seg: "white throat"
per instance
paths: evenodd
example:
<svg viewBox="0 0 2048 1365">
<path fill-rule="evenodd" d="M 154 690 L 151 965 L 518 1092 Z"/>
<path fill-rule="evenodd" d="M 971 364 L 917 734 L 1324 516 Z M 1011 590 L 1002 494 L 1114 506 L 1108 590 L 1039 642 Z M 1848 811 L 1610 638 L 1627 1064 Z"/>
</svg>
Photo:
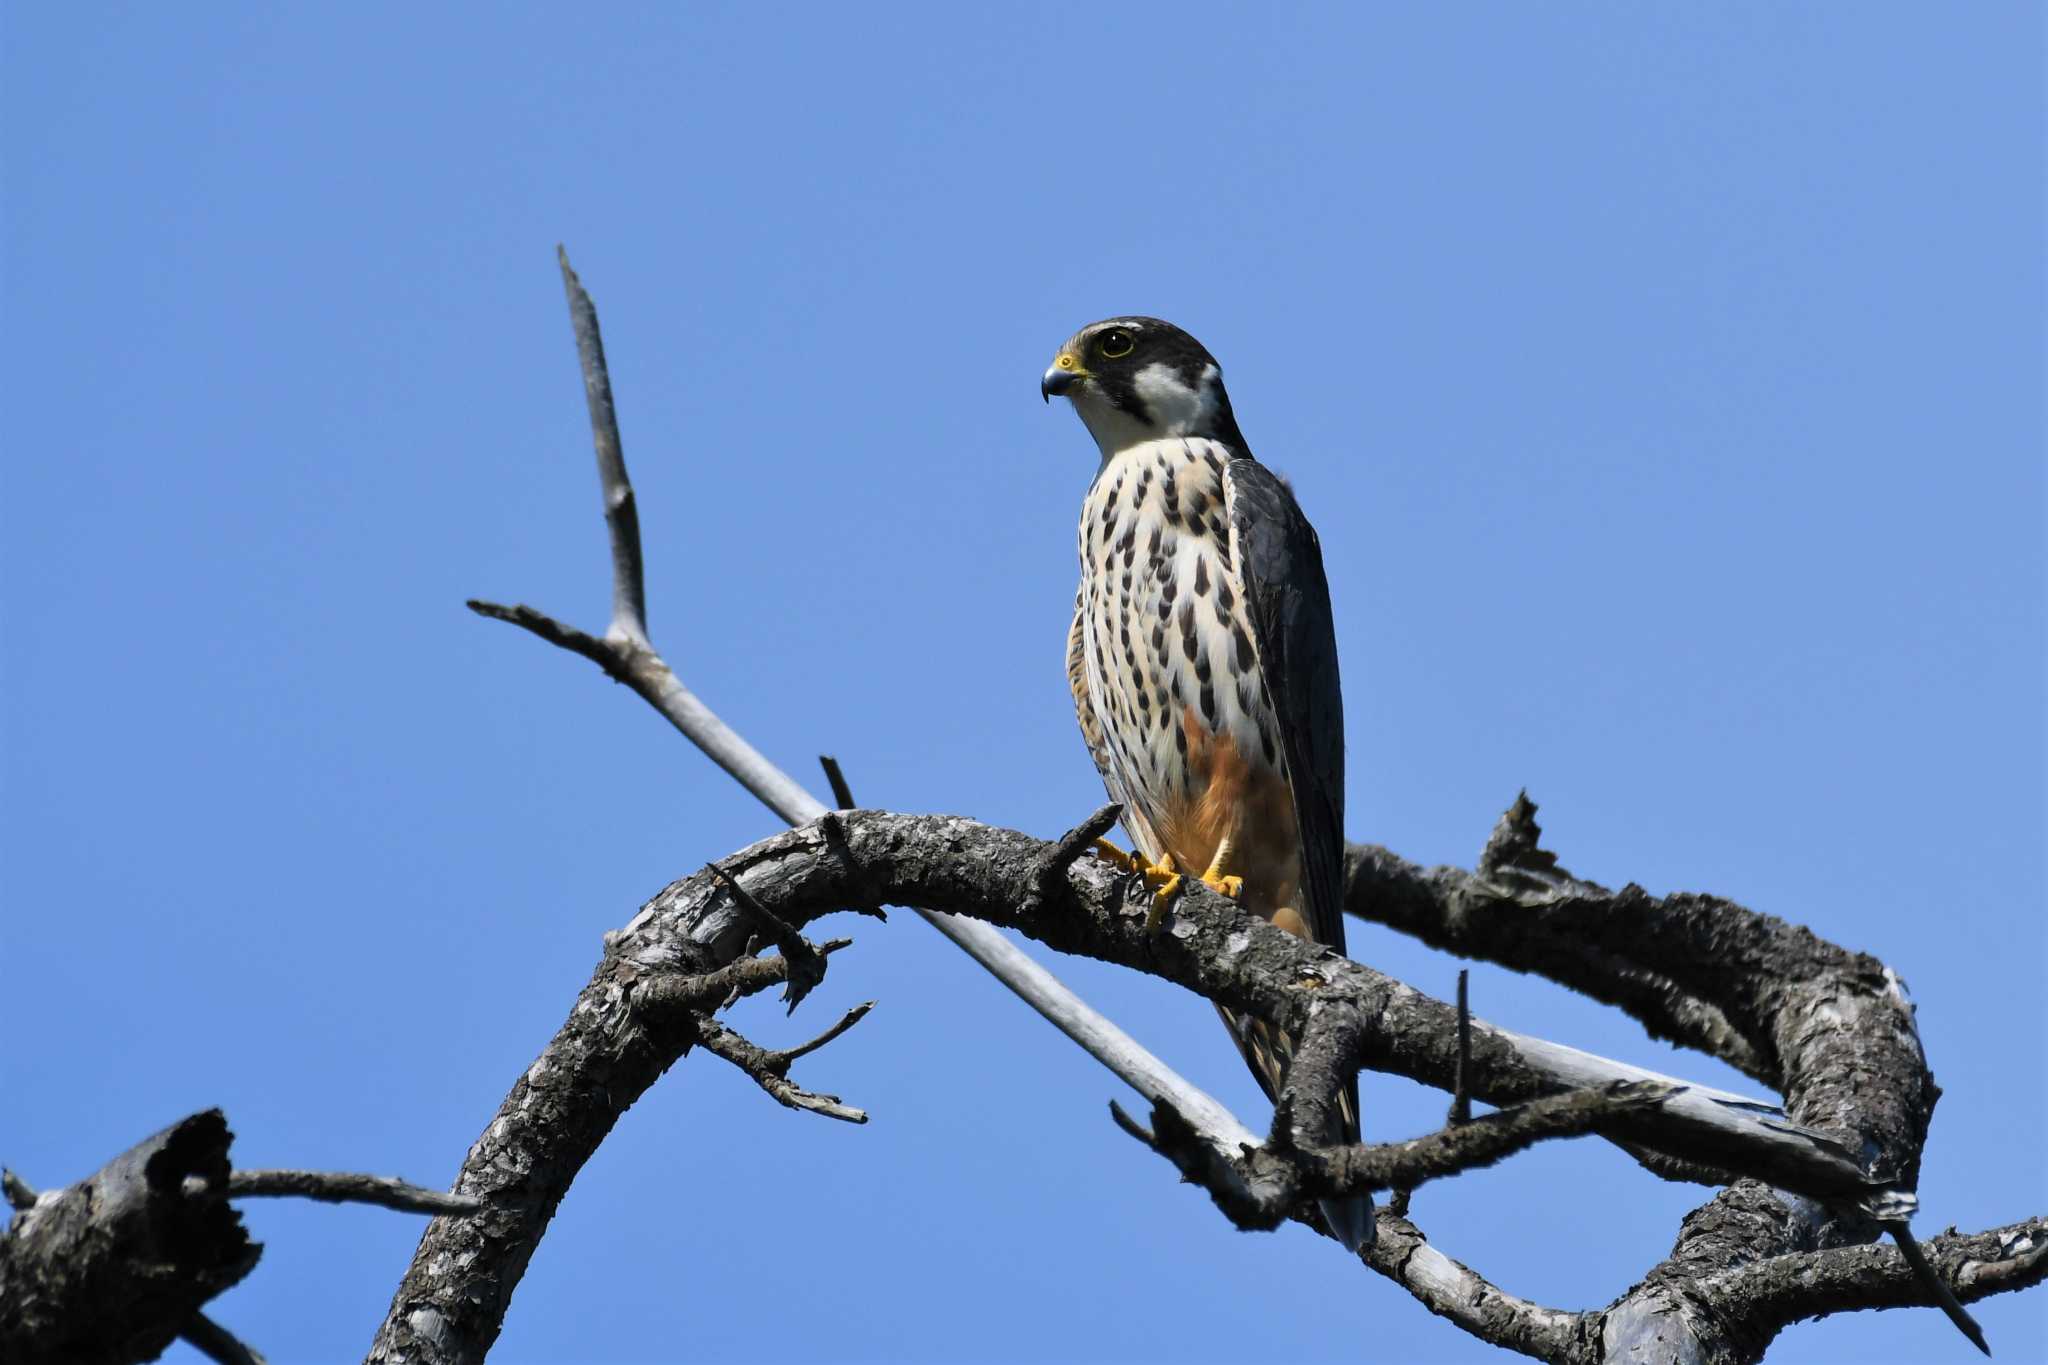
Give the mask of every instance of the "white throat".
<svg viewBox="0 0 2048 1365">
<path fill-rule="evenodd" d="M 1167 438 L 1178 438 L 1210 430 L 1219 405 L 1220 375 L 1214 364 L 1205 367 L 1195 388 L 1188 387 L 1171 367 L 1155 363 L 1137 372 L 1132 387 L 1151 420 L 1146 422 L 1104 400 L 1091 386 L 1084 385 L 1071 394 L 1074 407 L 1097 444 L 1104 460 L 1139 443 Z"/>
</svg>

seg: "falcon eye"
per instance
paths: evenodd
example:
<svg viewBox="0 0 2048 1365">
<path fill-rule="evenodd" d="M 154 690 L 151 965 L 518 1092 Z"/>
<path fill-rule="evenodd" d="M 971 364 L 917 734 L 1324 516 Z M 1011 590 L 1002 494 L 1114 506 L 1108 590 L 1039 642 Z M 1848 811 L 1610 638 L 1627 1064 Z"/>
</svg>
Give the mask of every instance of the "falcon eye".
<svg viewBox="0 0 2048 1365">
<path fill-rule="evenodd" d="M 1099 353 L 1106 358 L 1120 358 L 1130 354 L 1134 348 L 1134 339 L 1130 333 L 1122 329 L 1112 329 L 1101 336 L 1098 345 Z"/>
</svg>

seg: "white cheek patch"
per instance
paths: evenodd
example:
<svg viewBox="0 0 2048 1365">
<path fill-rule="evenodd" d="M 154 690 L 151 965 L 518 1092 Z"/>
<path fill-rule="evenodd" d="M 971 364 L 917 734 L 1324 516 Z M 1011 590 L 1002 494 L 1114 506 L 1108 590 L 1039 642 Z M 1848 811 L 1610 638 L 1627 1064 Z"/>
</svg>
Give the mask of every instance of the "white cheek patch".
<svg viewBox="0 0 2048 1365">
<path fill-rule="evenodd" d="M 1204 368 L 1196 388 L 1189 388 L 1172 368 L 1161 362 L 1144 366 L 1133 378 L 1132 389 L 1153 420 L 1153 436 L 1178 437 L 1206 430 L 1217 409 L 1216 395 L 1220 375 L 1213 364 Z"/>
</svg>

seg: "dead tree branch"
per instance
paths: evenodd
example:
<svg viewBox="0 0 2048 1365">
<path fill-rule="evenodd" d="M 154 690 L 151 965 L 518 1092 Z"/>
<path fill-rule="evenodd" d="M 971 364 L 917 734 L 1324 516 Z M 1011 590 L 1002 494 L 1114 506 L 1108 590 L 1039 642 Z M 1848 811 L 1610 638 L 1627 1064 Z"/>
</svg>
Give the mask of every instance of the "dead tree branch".
<svg viewBox="0 0 2048 1365">
<path fill-rule="evenodd" d="M 1245 1230 L 1271 1230 L 1299 1214 L 1304 1200 L 1416 1188 L 1426 1182 L 1489 1166 L 1542 1140 L 1586 1134 L 1624 1113 L 1661 1103 L 1684 1087 L 1629 1081 L 1548 1096 L 1404 1142 L 1292 1148 L 1277 1140 L 1262 1148 L 1248 1148 L 1224 1170 L 1180 1118 L 1167 1109 L 1155 1109 L 1150 1132 L 1117 1111 L 1117 1120 L 1124 1130 L 1174 1163 L 1186 1179 L 1207 1188 L 1230 1221 Z"/>
<path fill-rule="evenodd" d="M 795 1059 L 818 1048 L 840 1035 L 868 1012 L 874 1002 L 868 1002 L 851 1011 L 824 1034 L 796 1048 L 783 1051 L 771 1051 L 760 1048 L 730 1028 L 706 1017 L 697 1021 L 697 1044 L 738 1068 L 778 1102 L 789 1108 L 808 1111 L 855 1124 L 867 1123 L 866 1111 L 841 1103 L 838 1096 L 818 1094 L 800 1088 L 787 1078 L 788 1067 Z"/>
<path fill-rule="evenodd" d="M 1535 972 L 1625 1010 L 1652 1033 L 1719 1057 L 1783 1091 L 1787 1115 L 1871 1153 L 1870 1170 L 1891 1175 L 1898 1190 L 1911 1190 L 1938 1090 L 1929 1072 L 1903 985 L 1885 964 L 1825 942 L 1803 928 L 1709 895 L 1652 896 L 1634 885 L 1615 892 L 1571 875 L 1541 845 L 1535 805 L 1523 793 L 1497 824 L 1474 874 L 1446 868 L 1423 871 L 1379 849 L 1352 849 L 1347 909 L 1451 951 Z M 1643 1333 L 1658 1340 L 1672 1314 L 1706 1325 L 1717 1321 L 1693 1295 L 1705 1274 L 1773 1253 L 1870 1240 L 1880 1229 L 1892 1231 L 1909 1266 L 1918 1254 L 1903 1212 L 1867 1203 L 1856 1217 L 1810 1205 L 1791 1209 L 1766 1185 L 1741 1181 L 1689 1219 L 1679 1245 L 1638 1290 L 1640 1298 L 1669 1297 Z M 1663 1173 L 1727 1183 L 1725 1167 L 1666 1151 L 1649 1153 L 1649 1164 Z M 1931 1270 L 1924 1288 L 1980 1350 L 1987 1350 L 1980 1329 Z M 1612 1321 L 1630 1324 L 1639 1305 L 1616 1304 Z"/>
<path fill-rule="evenodd" d="M 38 1196 L 15 1215 L 0 1246 L 0 1359 L 30 1365 L 45 1362 L 130 1362 L 156 1359 L 185 1330 L 202 1305 L 249 1274 L 261 1254 L 225 1197 L 232 1134 L 218 1109 L 193 1115 L 143 1140 L 82 1181 Z"/>
<path fill-rule="evenodd" d="M 481 1205 L 469 1197 L 431 1190 L 394 1178 L 362 1174 L 273 1169 L 234 1170 L 228 1178 L 227 1195 L 231 1198 L 258 1197 L 297 1197 L 336 1203 L 361 1203 L 407 1212 L 459 1214 L 475 1211 Z"/>
<path fill-rule="evenodd" d="M 1623 1010 L 1642 1023 L 1649 1034 L 1719 1058 L 1767 1086 L 1778 1087 L 1783 1079 L 1768 1050 L 1729 1017 L 1718 995 L 1718 982 L 1699 979 L 1717 959 L 1688 961 L 1674 943 L 1653 953 L 1633 937 L 1642 932 L 1668 933 L 1657 922 L 1665 904 L 1632 886 L 1617 894 L 1564 872 L 1550 853 L 1540 848 L 1535 806 L 1523 793 L 1502 817 L 1473 872 L 1447 867 L 1423 869 L 1378 846 L 1352 845 L 1347 856 L 1349 913 L 1401 931 L 1444 951 L 1539 975 Z"/>
<path fill-rule="evenodd" d="M 645 646 L 647 639 L 643 557 L 635 496 L 626 471 L 598 318 L 592 301 L 572 269 L 564 250 L 558 246 L 558 259 L 574 331 L 586 393 L 613 564 L 613 613 L 609 636 Z"/>
<path fill-rule="evenodd" d="M 268 1365 L 264 1357 L 233 1334 L 202 1312 L 195 1312 L 181 1334 L 182 1339 L 218 1365 Z"/>
<path fill-rule="evenodd" d="M 1598 1360 L 1582 1352 L 1586 1315 L 1545 1307 L 1512 1295 L 1431 1246 L 1418 1227 L 1404 1217 L 1383 1210 L 1378 1214 L 1375 1242 L 1364 1254 L 1368 1266 L 1401 1287 L 1431 1312 L 1481 1340 L 1546 1361 Z"/>
<path fill-rule="evenodd" d="M 1847 1311 L 1932 1305 L 1923 1283 L 1900 1249 L 1874 1244 L 1768 1258 L 1719 1274 L 1707 1283 L 1709 1294 L 1750 1305 L 1752 1325 L 1772 1333 L 1796 1321 Z M 2048 1278 L 2048 1218 L 2038 1218 L 1975 1234 L 1946 1233 L 1927 1242 L 1925 1250 L 1941 1281 L 1953 1287 L 1964 1303 L 2037 1285 Z"/>
<path fill-rule="evenodd" d="M 135 1145 L 81 1182 L 39 1195 L 10 1171 L 5 1191 L 16 1212 L 0 1241 L 0 1359 L 25 1365 L 115 1365 L 155 1359 L 179 1336 L 216 1361 L 247 1362 L 262 1358 L 199 1310 L 201 1305 L 247 1276 L 261 1256 L 228 1200 L 248 1196 L 294 1196 L 367 1203 L 405 1210 L 458 1213 L 475 1208 L 475 1201 L 379 1177 L 299 1171 L 231 1171 L 228 1156 L 233 1137 L 219 1109 L 190 1116 Z"/>
<path fill-rule="evenodd" d="M 751 897 L 737 881 L 714 863 L 706 868 L 762 928 L 779 949 L 784 966 L 785 987 L 783 995 L 787 1013 L 792 1013 L 808 992 L 823 981 L 826 968 L 824 956 L 816 947 Z"/>
<path fill-rule="evenodd" d="M 1049 946 L 1148 972 L 1303 1035 L 1330 1030 L 1320 1015 L 1347 1015 L 1366 1063 L 1448 1089 L 1457 1071 L 1456 1011 L 1374 971 L 1273 928 L 1205 889 L 1189 893 L 1164 934 L 1146 933 L 1144 907 L 1126 900 L 1124 879 L 1097 859 L 1077 860 L 1056 905 L 1034 895 L 1034 875 L 1058 846 L 960 818 L 855 811 L 765 841 L 720 862 L 760 904 L 797 929 L 846 904 L 916 904 L 1017 929 Z M 483 1215 L 431 1224 L 371 1355 L 374 1360 L 471 1361 L 481 1359 L 552 1209 L 611 1124 L 693 1039 L 687 1021 L 637 1005 L 645 984 L 681 970 L 713 972 L 753 938 L 753 921 L 707 872 L 667 887 L 617 936 L 556 1039 L 515 1086 L 471 1154 L 455 1188 L 485 1199 Z M 1644 1104 L 1599 1116 L 1593 1130 L 1770 1181 L 1818 1206 L 1889 1208 L 1900 1192 L 1868 1173 L 1842 1145 L 1756 1104 L 1699 1087 L 1684 1087 Z M 1674 1082 L 1474 1022 L 1469 1076 L 1472 1095 L 1495 1104 L 1513 1104 L 1614 1082 Z M 1217 1198 L 1264 1200 L 1238 1147 L 1228 1153 L 1214 1179 L 1248 1185 Z M 1443 1286 L 1449 1271 L 1428 1260 L 1427 1285 Z"/>
<path fill-rule="evenodd" d="M 656 1010 L 670 1009 L 684 1011 L 726 1008 L 738 1000 L 788 980 L 789 962 L 780 956 L 767 958 L 743 957 L 719 969 L 701 975 L 653 980 L 642 984 L 643 1007 Z M 818 946 L 819 955 L 826 956 L 851 945 L 850 939 L 835 939 Z"/>
<path fill-rule="evenodd" d="M 857 805 L 837 758 L 833 756 L 820 755 L 820 763 L 826 777 L 835 809 L 854 809 Z"/>
</svg>

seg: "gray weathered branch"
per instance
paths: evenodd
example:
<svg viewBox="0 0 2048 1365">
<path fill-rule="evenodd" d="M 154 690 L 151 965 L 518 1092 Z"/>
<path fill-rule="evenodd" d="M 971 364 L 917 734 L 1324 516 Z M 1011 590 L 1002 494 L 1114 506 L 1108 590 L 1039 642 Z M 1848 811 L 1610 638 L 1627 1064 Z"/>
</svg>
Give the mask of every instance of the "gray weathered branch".
<svg viewBox="0 0 2048 1365">
<path fill-rule="evenodd" d="M 1524 795 L 1509 809 L 1489 840 L 1476 872 L 1446 867 L 1423 869 L 1378 846 L 1353 845 L 1348 852 L 1348 909 L 1352 914 L 1410 934 L 1433 947 L 1545 977 L 1631 1014 L 1654 1036 L 1715 1056 L 1767 1086 L 1777 1087 L 1782 1079 L 1766 1054 L 1727 1017 L 1712 986 L 1690 979 L 1712 962 L 1687 965 L 1665 953 L 1649 959 L 1629 934 L 1649 927 L 1648 895 L 1633 887 L 1619 894 L 1569 876 L 1539 844 L 1534 806 Z M 1610 906 L 1604 933 L 1577 933 L 1593 906 Z"/>
<path fill-rule="evenodd" d="M 594 305 L 570 265 L 565 250 L 558 245 L 558 261 L 571 316 L 585 387 L 613 564 L 613 615 L 609 634 L 618 640 L 647 643 L 643 558 L 635 495 L 626 471 L 598 318 Z"/>
<path fill-rule="evenodd" d="M 233 1138 L 219 1109 L 188 1117 L 139 1143 L 83 1181 L 39 1195 L 10 1170 L 3 1184 L 15 1214 L 0 1239 L 0 1359 L 16 1365 L 114 1365 L 156 1359 L 174 1338 L 182 1338 L 211 1359 L 237 1365 L 261 1364 L 262 1357 L 198 1308 L 248 1274 L 261 1255 L 227 1200 L 255 1196 L 287 1196 L 373 1204 L 400 1210 L 457 1214 L 477 1208 L 476 1200 L 437 1193 L 394 1179 L 354 1174 L 285 1170 L 231 1170 L 227 1156 Z"/>
<path fill-rule="evenodd" d="M 1542 1140 L 1586 1134 L 1627 1111 L 1660 1104 L 1681 1088 L 1652 1082 L 1618 1082 L 1597 1088 L 1550 1095 L 1403 1142 L 1315 1147 L 1292 1147 L 1277 1137 L 1265 1147 L 1248 1148 L 1228 1163 L 1220 1162 L 1170 1109 L 1154 1108 L 1152 1130 L 1143 1129 L 1116 1110 L 1119 1126 L 1174 1163 L 1188 1180 L 1205 1187 L 1234 1224 L 1246 1230 L 1271 1230 L 1299 1214 L 1305 1200 L 1420 1187 L 1426 1182 L 1489 1166 Z M 1306 1132 L 1307 1124 L 1289 1125 Z"/>
<path fill-rule="evenodd" d="M 1472 1270 L 1432 1247 L 1414 1222 L 1383 1209 L 1378 1213 L 1375 1240 L 1363 1255 L 1369 1267 L 1402 1287 L 1428 1310 L 1481 1340 L 1543 1360 L 1564 1362 L 1600 1359 L 1583 1351 L 1587 1314 L 1549 1308 L 1507 1293 Z"/>
<path fill-rule="evenodd" d="M 1037 896 L 1033 873 L 1058 845 L 958 818 L 856 811 L 773 837 L 720 862 L 760 904 L 797 929 L 845 904 L 916 904 L 1015 928 L 1051 947 L 1143 970 L 1301 1034 L 1324 1010 L 1352 1015 L 1366 1063 L 1448 1089 L 1457 1067 L 1455 1011 L 1390 978 L 1284 933 L 1203 889 L 1190 892 L 1160 935 L 1145 932 L 1143 898 L 1127 899 L 1127 881 L 1098 859 L 1079 859 L 1052 903 Z M 560 1034 L 516 1085 L 466 1162 L 456 1189 L 486 1200 L 482 1216 L 432 1223 L 381 1332 L 372 1359 L 480 1360 L 551 1212 L 610 1125 L 692 1040 L 686 1021 L 640 1007 L 640 993 L 671 974 L 715 971 L 753 939 L 753 920 L 706 872 L 671 885 L 618 933 Z M 1713 1092 L 1689 1087 L 1600 1118 L 1595 1130 L 1768 1179 L 1820 1206 L 1878 1203 L 1894 1191 L 1865 1172 L 1837 1141 Z M 1474 1022 L 1470 1074 L 1472 1094 L 1493 1104 L 1510 1104 L 1618 1081 L 1668 1081 Z"/>
<path fill-rule="evenodd" d="M 1848 1311 L 1930 1305 L 1932 1300 L 1900 1249 L 1878 1245 L 1860 1245 L 1772 1257 L 1716 1274 L 1704 1286 L 1711 1296 L 1748 1306 L 1752 1325 L 1772 1331 L 1800 1320 Z M 2048 1278 L 2048 1218 L 2037 1218 L 1975 1234 L 1946 1233 L 1927 1242 L 1925 1250 L 1941 1277 L 1964 1303 L 2034 1286 Z"/>
<path fill-rule="evenodd" d="M 195 1312 L 187 1322 L 181 1334 L 182 1339 L 218 1365 L 267 1365 L 264 1357 L 203 1312 Z"/>
<path fill-rule="evenodd" d="M 1891 1176 L 1896 1190 L 1911 1191 L 1938 1089 L 1926 1065 L 1910 1003 L 1895 973 L 1875 959 L 1829 944 L 1801 927 L 1708 895 L 1653 896 L 1633 885 L 1616 892 L 1573 876 L 1540 846 L 1533 802 L 1519 795 L 1490 836 L 1476 874 L 1443 867 L 1424 871 L 1380 849 L 1352 849 L 1348 909 L 1443 948 L 1541 974 L 1626 1010 L 1652 1033 L 1716 1055 L 1783 1091 L 1787 1114 L 1869 1156 L 1869 1170 Z M 1909 1265 L 1916 1253 L 1906 1221 L 1912 1209 L 1870 1202 L 1854 1212 L 1786 1201 L 1766 1185 L 1739 1181 L 1688 1221 L 1678 1249 L 1609 1314 L 1621 1342 L 1670 1341 L 1672 1321 L 1682 1321 L 1702 1351 L 1740 1360 L 1749 1340 L 1726 1307 L 1697 1297 L 1702 1275 L 1779 1251 L 1804 1250 L 1893 1232 Z M 1653 1152 L 1645 1163 L 1666 1174 L 1727 1182 L 1727 1173 L 1696 1154 Z M 1981 1331 L 1931 1269 L 1924 1286 L 1967 1337 L 1988 1353 Z"/>
<path fill-rule="evenodd" d="M 853 1009 L 825 1033 L 796 1048 L 778 1051 L 764 1050 L 729 1027 L 706 1017 L 696 1021 L 696 1044 L 732 1064 L 756 1082 L 765 1092 L 787 1107 L 812 1112 L 855 1124 L 865 1124 L 868 1117 L 864 1110 L 841 1103 L 839 1097 L 809 1092 L 788 1079 L 788 1068 L 794 1060 L 824 1045 L 853 1025 L 873 1007 L 871 1001 Z"/>
<path fill-rule="evenodd" d="M 188 1328 L 202 1305 L 249 1274 L 261 1254 L 226 1199 L 231 1134 L 220 1110 L 197 1113 L 143 1140 L 82 1181 L 40 1195 L 15 1214 L 0 1245 L 0 1359 L 20 1365 L 58 1365 L 78 1361 L 130 1362 L 154 1359 Z M 17 1176 L 16 1198 L 29 1192 Z"/>
<path fill-rule="evenodd" d="M 421 1187 L 399 1179 L 365 1174 L 274 1169 L 249 1169 L 232 1171 L 225 1190 L 229 1198 L 260 1197 L 297 1197 L 336 1203 L 362 1203 L 400 1211 L 456 1214 L 474 1211 L 479 1205 L 473 1199 Z"/>
</svg>

